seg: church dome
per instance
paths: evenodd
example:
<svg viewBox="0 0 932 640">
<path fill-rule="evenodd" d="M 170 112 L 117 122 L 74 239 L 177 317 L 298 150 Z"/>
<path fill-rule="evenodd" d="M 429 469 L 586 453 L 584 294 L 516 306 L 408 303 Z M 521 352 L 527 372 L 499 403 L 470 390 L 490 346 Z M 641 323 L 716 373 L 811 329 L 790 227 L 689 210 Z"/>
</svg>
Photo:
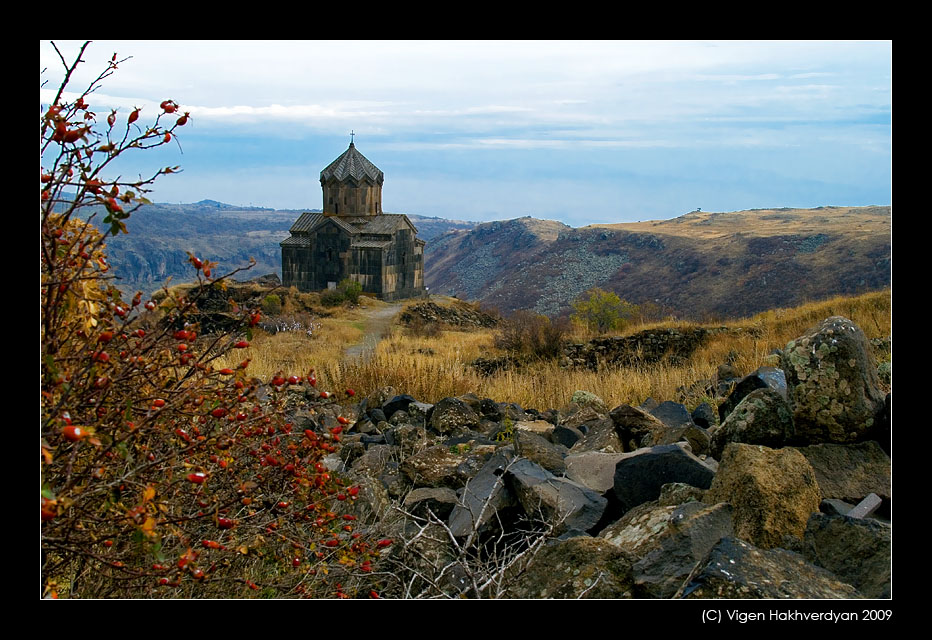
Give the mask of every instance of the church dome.
<svg viewBox="0 0 932 640">
<path fill-rule="evenodd" d="M 321 183 L 333 179 L 342 182 L 350 178 L 360 183 L 365 177 L 380 185 L 384 182 L 384 174 L 357 150 L 353 142 L 351 142 L 348 149 L 323 170 L 320 175 Z"/>
</svg>

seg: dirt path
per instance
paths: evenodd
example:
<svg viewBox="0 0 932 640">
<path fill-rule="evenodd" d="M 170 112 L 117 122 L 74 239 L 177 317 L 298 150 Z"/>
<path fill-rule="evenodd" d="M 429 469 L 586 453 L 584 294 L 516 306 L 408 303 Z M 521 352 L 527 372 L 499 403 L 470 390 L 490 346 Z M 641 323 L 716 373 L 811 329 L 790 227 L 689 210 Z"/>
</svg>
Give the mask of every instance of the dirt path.
<svg viewBox="0 0 932 640">
<path fill-rule="evenodd" d="M 379 342 L 387 333 L 395 316 L 401 311 L 403 304 L 393 304 L 388 306 L 365 311 L 367 316 L 363 340 L 359 343 L 347 348 L 344 355 L 348 359 L 361 358 L 365 360 L 370 358 Z"/>
</svg>

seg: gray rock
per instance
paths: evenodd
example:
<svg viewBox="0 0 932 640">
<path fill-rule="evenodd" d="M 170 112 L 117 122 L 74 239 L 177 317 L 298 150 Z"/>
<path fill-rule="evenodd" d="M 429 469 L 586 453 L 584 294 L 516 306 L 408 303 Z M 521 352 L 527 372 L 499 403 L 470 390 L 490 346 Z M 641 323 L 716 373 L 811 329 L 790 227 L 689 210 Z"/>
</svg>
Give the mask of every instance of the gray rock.
<svg viewBox="0 0 932 640">
<path fill-rule="evenodd" d="M 615 469 L 619 460 L 636 454 L 630 453 L 625 454 L 593 452 L 572 452 L 564 458 L 566 477 L 595 491 L 602 493 L 609 491 L 613 488 Z"/>
<path fill-rule="evenodd" d="M 875 441 L 868 441 L 860 443 L 845 445 L 826 443 L 797 448 L 805 456 L 814 470 L 823 498 L 834 498 L 855 504 L 871 493 L 876 493 L 888 504 L 891 498 L 891 460 Z"/>
<path fill-rule="evenodd" d="M 884 395 L 880 392 L 875 363 L 866 338 L 861 330 L 851 321 L 837 315 L 824 320 L 819 326 L 787 344 L 781 362 L 786 373 L 790 405 L 793 411 L 798 444 L 815 444 L 823 442 L 848 443 L 875 438 L 876 422 L 884 408 Z"/>
<path fill-rule="evenodd" d="M 555 524 L 554 533 L 559 534 L 568 530 L 589 531 L 600 521 L 608 501 L 596 492 L 565 478 L 558 478 L 538 465 L 527 459 L 519 458 L 510 465 L 505 473 L 506 480 L 529 518 Z"/>
<path fill-rule="evenodd" d="M 891 568 L 892 530 L 890 526 L 871 519 L 853 518 L 841 515 L 832 516 L 818 513 L 811 516 L 803 539 L 803 554 L 809 561 L 830 571 L 869 598 L 891 598 Z"/>
<path fill-rule="evenodd" d="M 553 474 L 562 476 L 566 470 L 564 459 L 569 451 L 560 445 L 556 445 L 538 434 L 522 430 L 516 430 L 514 436 L 515 453 L 534 462 Z"/>
<path fill-rule="evenodd" d="M 670 401 L 665 401 L 650 411 L 650 414 L 662 421 L 670 429 L 690 426 L 694 424 L 690 413 L 683 404 Z"/>
<path fill-rule="evenodd" d="M 724 598 L 731 599 L 769 599 L 806 598 L 823 599 L 827 598 L 842 599 L 863 597 L 851 585 L 843 582 L 830 572 L 808 562 L 801 555 L 782 549 L 761 550 L 742 540 L 727 536 L 717 543 L 697 566 L 679 589 L 675 597 L 694 599 Z"/>
<path fill-rule="evenodd" d="M 722 538 L 734 535 L 730 504 L 724 503 L 709 506 L 698 503 L 690 503 L 673 508 L 667 528 L 652 541 L 652 547 L 633 565 L 632 573 L 639 592 L 648 597 L 659 598 L 671 598 L 696 566 Z"/>
<path fill-rule="evenodd" d="M 408 405 L 412 402 L 416 402 L 416 399 L 409 395 L 404 394 L 395 396 L 390 400 L 384 403 L 381 408 L 384 414 L 387 418 L 390 421 L 396 411 L 403 411 L 407 412 Z"/>
<path fill-rule="evenodd" d="M 787 400 L 787 384 L 784 371 L 774 367 L 764 366 L 739 380 L 727 398 L 719 407 L 719 415 L 720 421 L 724 421 L 728 414 L 735 409 L 745 396 L 756 389 L 769 388 L 781 395 L 783 399 Z"/>
<path fill-rule="evenodd" d="M 457 494 L 452 489 L 445 487 L 430 488 L 424 487 L 414 489 L 404 498 L 403 505 L 407 511 L 419 517 L 426 518 L 430 517 L 428 511 L 441 520 L 445 520 L 451 513 L 458 502 Z"/>
<path fill-rule="evenodd" d="M 624 551 L 606 541 L 585 536 L 575 536 L 548 545 L 536 556 L 528 569 L 515 584 L 507 588 L 506 597 L 532 599 L 616 599 L 633 597 L 633 587 L 631 577 L 631 560 Z"/>
<path fill-rule="evenodd" d="M 640 448 L 654 446 L 660 444 L 667 435 L 668 428 L 664 423 L 643 409 L 624 404 L 612 410 L 609 414 L 616 427 L 619 436 L 625 447 L 625 451 L 632 451 Z"/>
<path fill-rule="evenodd" d="M 625 509 L 630 509 L 640 504 L 657 499 L 664 484 L 672 482 L 681 482 L 704 489 L 709 488 L 715 473 L 705 463 L 679 444 L 655 446 L 622 459 L 617 463 L 613 480 L 613 492 Z"/>
<path fill-rule="evenodd" d="M 557 425 L 554 429 L 550 436 L 553 443 L 562 445 L 570 449 L 576 442 L 582 438 L 584 434 L 578 428 L 568 425 Z"/>
<path fill-rule="evenodd" d="M 739 442 L 749 444 L 757 444 L 772 448 L 779 448 L 789 441 L 795 433 L 792 413 L 784 397 L 770 387 L 756 388 L 744 396 L 739 404 L 728 415 L 712 435 L 709 452 L 715 459 L 720 459 L 725 445 L 730 442 Z"/>
<path fill-rule="evenodd" d="M 591 421 L 586 424 L 588 428 L 583 437 L 574 444 L 570 451 L 574 452 L 595 451 L 606 453 L 622 453 L 624 448 L 619 438 L 612 420 L 607 418 L 603 418 L 597 421 Z"/>
<path fill-rule="evenodd" d="M 456 398 L 445 398 L 435 405 L 431 414 L 429 423 L 431 428 L 438 433 L 455 435 L 463 430 L 477 427 L 479 423 L 479 417 L 465 402 Z"/>
<path fill-rule="evenodd" d="M 502 477 L 513 455 L 513 451 L 507 451 L 508 447 L 504 447 L 496 452 L 473 479 L 463 488 L 459 502 L 451 512 L 448 522 L 449 529 L 456 537 L 466 537 L 485 530 L 498 511 L 518 504 L 516 499 L 505 483 Z"/>
<path fill-rule="evenodd" d="M 701 428 L 708 430 L 718 425 L 718 417 L 714 408 L 708 402 L 703 402 L 692 412 L 691 416 L 694 423 Z"/>
</svg>

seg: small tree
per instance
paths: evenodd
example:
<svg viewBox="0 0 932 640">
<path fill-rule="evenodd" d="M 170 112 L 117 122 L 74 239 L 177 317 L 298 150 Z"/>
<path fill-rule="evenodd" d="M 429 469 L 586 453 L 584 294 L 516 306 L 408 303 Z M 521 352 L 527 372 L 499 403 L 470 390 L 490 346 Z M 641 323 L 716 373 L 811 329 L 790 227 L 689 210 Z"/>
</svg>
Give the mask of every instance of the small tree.
<svg viewBox="0 0 932 640">
<path fill-rule="evenodd" d="M 123 117 L 114 109 L 102 125 L 90 106 L 91 95 L 123 62 L 114 55 L 107 68 L 76 99 L 65 99 L 67 85 L 88 44 L 70 65 L 57 50 L 65 75 L 51 103 L 40 111 L 40 451 L 41 571 L 44 595 L 90 597 L 244 597 L 252 595 L 348 595 L 349 578 L 335 583 L 334 577 L 364 566 L 379 550 L 353 531 L 353 503 L 359 488 L 347 487 L 320 462 L 335 449 L 342 427 L 295 429 L 284 410 L 290 387 L 303 382 L 314 407 L 334 402 L 315 390 L 316 378 L 278 375 L 265 382 L 247 376 L 248 358 L 233 368 L 216 368 L 216 358 L 248 347 L 250 333 L 261 317 L 257 310 L 236 308 L 238 320 L 222 329 L 201 328 L 198 301 L 225 286 L 214 264 L 189 255 L 199 285 L 183 296 L 167 292 L 160 304 L 137 293 L 129 303 L 110 282 L 104 239 L 92 223 L 99 215 L 107 233 L 127 232 L 123 221 L 146 200 L 142 195 L 157 177 L 177 170 L 161 169 L 150 178 L 128 181 L 104 176 L 113 161 L 126 152 L 168 144 L 191 117 L 167 99 L 152 123 L 141 127 L 139 107 Z"/>
<path fill-rule="evenodd" d="M 617 294 L 597 288 L 593 288 L 583 298 L 573 303 L 574 313 L 572 317 L 574 321 L 584 325 L 591 331 L 603 334 L 609 331 L 622 329 L 636 312 L 637 306 L 620 299 Z"/>
<path fill-rule="evenodd" d="M 345 300 L 353 304 L 358 304 L 359 298 L 362 292 L 362 285 L 358 282 L 349 278 L 346 278 L 339 283 L 337 289 Z"/>
</svg>

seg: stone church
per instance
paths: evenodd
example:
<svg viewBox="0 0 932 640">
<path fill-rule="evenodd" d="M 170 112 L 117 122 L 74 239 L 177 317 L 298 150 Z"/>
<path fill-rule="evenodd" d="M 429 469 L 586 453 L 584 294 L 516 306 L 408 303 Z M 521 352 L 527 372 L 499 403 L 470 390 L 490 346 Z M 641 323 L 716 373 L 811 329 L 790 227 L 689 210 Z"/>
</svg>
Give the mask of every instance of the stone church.
<svg viewBox="0 0 932 640">
<path fill-rule="evenodd" d="M 294 286 L 300 291 L 321 291 L 347 278 L 360 282 L 363 292 L 387 301 L 424 295 L 423 267 L 424 241 L 416 237 L 417 229 L 404 214 L 386 214 L 382 212 L 382 198 L 383 172 L 360 153 L 352 141 L 348 149 L 320 172 L 323 201 L 322 213 L 304 212 L 290 228 L 291 236 L 282 242 L 282 281 L 285 287 Z"/>
</svg>

